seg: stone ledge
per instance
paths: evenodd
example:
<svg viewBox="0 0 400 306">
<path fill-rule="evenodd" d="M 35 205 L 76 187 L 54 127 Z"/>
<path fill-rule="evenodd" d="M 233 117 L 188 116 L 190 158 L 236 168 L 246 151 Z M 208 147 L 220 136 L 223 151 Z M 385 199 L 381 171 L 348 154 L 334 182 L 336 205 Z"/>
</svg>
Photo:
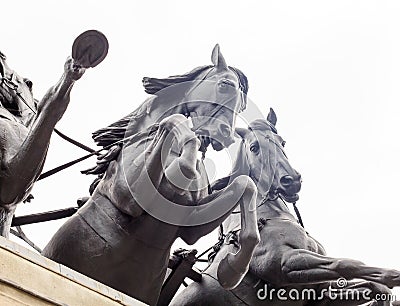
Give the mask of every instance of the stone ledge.
<svg viewBox="0 0 400 306">
<path fill-rule="evenodd" d="M 0 236 L 0 305 L 91 305 L 101 306 L 106 305 L 145 305 L 145 304 L 102 284 L 71 269 L 48 259 L 15 243 Z"/>
</svg>

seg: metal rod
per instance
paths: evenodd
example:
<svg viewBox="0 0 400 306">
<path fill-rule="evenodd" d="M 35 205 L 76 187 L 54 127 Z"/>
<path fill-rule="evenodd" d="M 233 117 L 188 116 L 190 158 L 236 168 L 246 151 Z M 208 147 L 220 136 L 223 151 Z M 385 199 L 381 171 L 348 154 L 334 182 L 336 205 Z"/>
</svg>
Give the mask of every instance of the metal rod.
<svg viewBox="0 0 400 306">
<path fill-rule="evenodd" d="M 15 217 L 13 218 L 11 227 L 12 226 L 18 226 L 35 223 L 50 221 L 64 218 L 69 217 L 76 213 L 78 211 L 78 207 L 71 207 L 69 208 L 52 211 L 35 214 Z"/>
</svg>

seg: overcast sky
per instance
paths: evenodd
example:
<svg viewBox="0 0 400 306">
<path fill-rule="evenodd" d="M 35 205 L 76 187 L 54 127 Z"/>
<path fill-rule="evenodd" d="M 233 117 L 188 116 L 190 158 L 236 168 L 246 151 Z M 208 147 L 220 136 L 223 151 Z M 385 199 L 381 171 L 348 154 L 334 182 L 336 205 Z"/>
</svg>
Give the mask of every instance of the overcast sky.
<svg viewBox="0 0 400 306">
<path fill-rule="evenodd" d="M 218 42 L 228 64 L 240 68 L 248 76 L 250 84 L 249 97 L 266 115 L 271 105 L 278 115 L 278 132 L 287 141 L 286 150 L 292 164 L 303 176 L 303 185 L 298 204 L 308 231 L 324 245 L 329 255 L 359 259 L 371 265 L 400 268 L 399 252 L 400 184 L 400 120 L 400 1 L 231 1 L 120 1 L 70 1 L 6 1 L 1 4 L 1 50 L 7 55 L 9 65 L 20 74 L 33 80 L 35 97 L 40 98 L 59 78 L 75 37 L 87 29 L 98 29 L 108 37 L 110 47 L 108 57 L 97 67 L 88 71 L 74 88 L 69 108 L 57 127 L 63 132 L 92 147 L 91 132 L 120 118 L 135 109 L 146 97 L 141 84 L 142 76 L 162 77 L 186 72 L 197 66 L 209 64 L 212 47 Z M 88 186 L 94 177 L 84 177 L 78 172 L 94 164 L 93 159 L 36 184 L 33 192 L 35 200 L 18 208 L 17 215 L 73 206 L 78 197 L 87 195 Z M 81 156 L 84 152 L 54 136 L 45 168 L 48 169 Z M 26 233 L 38 244 L 43 247 L 63 221 L 25 226 Z M 202 240 L 197 246 L 200 251 L 206 249 L 211 242 Z M 221 152 L 209 156 L 222 159 L 225 153 Z M 217 173 L 222 173 L 230 167 L 226 166 Z"/>
</svg>

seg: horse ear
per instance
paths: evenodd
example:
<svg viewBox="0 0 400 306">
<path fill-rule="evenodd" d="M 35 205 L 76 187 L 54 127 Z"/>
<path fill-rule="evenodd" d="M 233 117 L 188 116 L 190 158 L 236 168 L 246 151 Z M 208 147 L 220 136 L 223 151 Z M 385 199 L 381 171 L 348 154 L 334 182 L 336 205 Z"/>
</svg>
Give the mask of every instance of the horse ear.
<svg viewBox="0 0 400 306">
<path fill-rule="evenodd" d="M 269 113 L 267 117 L 267 121 L 270 123 L 274 126 L 276 126 L 277 121 L 277 117 L 275 112 L 274 112 L 273 108 L 270 108 L 270 109 Z"/>
<path fill-rule="evenodd" d="M 212 52 L 211 58 L 212 62 L 217 69 L 218 70 L 227 70 L 228 68 L 225 60 L 220 50 L 219 44 L 216 44 Z"/>
<path fill-rule="evenodd" d="M 235 134 L 239 136 L 239 137 L 243 139 L 247 136 L 246 135 L 249 131 L 248 129 L 244 128 L 235 128 Z"/>
</svg>

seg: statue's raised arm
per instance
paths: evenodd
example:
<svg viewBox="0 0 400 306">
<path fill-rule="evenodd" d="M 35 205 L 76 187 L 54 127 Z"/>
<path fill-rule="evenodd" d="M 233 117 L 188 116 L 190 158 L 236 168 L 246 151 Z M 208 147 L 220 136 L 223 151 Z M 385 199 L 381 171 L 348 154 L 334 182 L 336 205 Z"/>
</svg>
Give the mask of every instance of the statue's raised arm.
<svg viewBox="0 0 400 306">
<path fill-rule="evenodd" d="M 72 53 L 73 58 L 69 56 L 64 65 L 64 71 L 58 82 L 47 91 L 42 100 L 38 102 L 33 98 L 31 81 L 20 76 L 6 64 L 6 56 L 0 52 L 0 235 L 7 238 L 16 206 L 27 198 L 35 182 L 41 173 L 46 156 L 51 136 L 56 124 L 60 120 L 67 108 L 70 100 L 70 93 L 75 82 L 80 79 L 88 67 L 93 67 L 103 60 L 107 53 L 108 43 L 105 36 L 94 30 L 82 33 L 74 42 Z"/>
<path fill-rule="evenodd" d="M 48 91 L 40 102 L 34 100 L 32 92 L 32 82 L 20 76 L 6 64 L 6 56 L 2 55 L 0 61 L 1 80 L 0 85 L 0 163 L 1 167 L 0 174 L 0 234 L 7 238 L 16 205 L 24 200 L 29 195 L 34 183 L 40 175 L 46 156 L 51 136 L 56 124 L 63 115 L 69 103 L 71 90 L 74 84 L 84 73 L 86 69 L 77 64 L 72 58 L 68 58 L 64 66 L 64 72 L 58 82 L 52 87 Z"/>
</svg>

